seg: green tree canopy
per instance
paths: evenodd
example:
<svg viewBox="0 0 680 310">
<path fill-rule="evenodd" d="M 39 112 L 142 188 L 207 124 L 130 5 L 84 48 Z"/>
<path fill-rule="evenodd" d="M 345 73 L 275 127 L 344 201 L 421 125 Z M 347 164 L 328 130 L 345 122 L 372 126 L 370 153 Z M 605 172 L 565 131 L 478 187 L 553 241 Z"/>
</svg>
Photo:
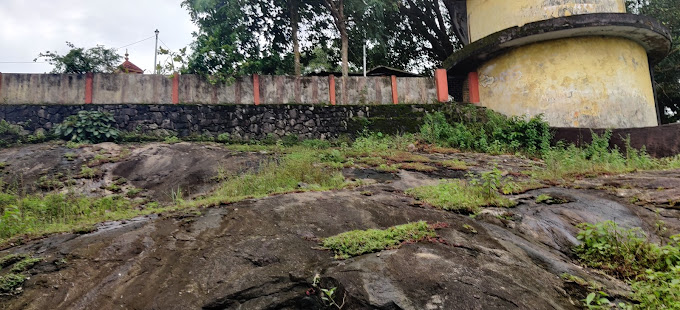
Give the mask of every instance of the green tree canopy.
<svg viewBox="0 0 680 310">
<path fill-rule="evenodd" d="M 65 42 L 70 49 L 66 55 L 61 55 L 56 52 L 48 51 L 41 53 L 34 61 L 43 58 L 50 64 L 54 66 L 52 73 L 64 73 L 81 74 L 89 72 L 100 73 L 111 73 L 115 71 L 120 63 L 122 57 L 118 54 L 115 49 L 108 49 L 101 45 L 88 49 L 77 47 L 72 42 Z"/>
<path fill-rule="evenodd" d="M 680 121 L 680 0 L 627 0 L 628 6 L 631 12 L 649 16 L 657 19 L 671 30 L 673 42 L 671 52 L 668 57 L 654 67 L 655 88 L 660 109 L 660 114 L 662 119 L 662 123 L 671 123 Z"/>
</svg>

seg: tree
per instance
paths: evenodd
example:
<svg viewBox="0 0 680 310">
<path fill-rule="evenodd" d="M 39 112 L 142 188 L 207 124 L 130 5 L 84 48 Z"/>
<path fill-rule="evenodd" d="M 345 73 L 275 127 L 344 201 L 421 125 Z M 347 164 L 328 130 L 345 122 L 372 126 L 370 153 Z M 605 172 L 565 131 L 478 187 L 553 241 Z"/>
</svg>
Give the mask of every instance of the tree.
<svg viewBox="0 0 680 310">
<path fill-rule="evenodd" d="M 122 57 L 118 55 L 115 49 L 108 49 L 101 45 L 88 49 L 76 47 L 72 42 L 65 42 L 71 50 L 65 55 L 61 55 L 56 52 L 48 51 L 39 55 L 34 61 L 44 57 L 48 63 L 54 66 L 52 73 L 62 73 L 81 74 L 89 72 L 100 73 L 111 73 L 115 71 L 120 63 Z"/>
<path fill-rule="evenodd" d="M 671 34 L 673 42 L 670 55 L 654 67 L 654 85 L 657 95 L 662 123 L 672 123 L 680 121 L 680 9 L 680 0 L 627 0 L 628 6 L 631 12 L 649 16 L 657 19 L 671 30 Z"/>
</svg>

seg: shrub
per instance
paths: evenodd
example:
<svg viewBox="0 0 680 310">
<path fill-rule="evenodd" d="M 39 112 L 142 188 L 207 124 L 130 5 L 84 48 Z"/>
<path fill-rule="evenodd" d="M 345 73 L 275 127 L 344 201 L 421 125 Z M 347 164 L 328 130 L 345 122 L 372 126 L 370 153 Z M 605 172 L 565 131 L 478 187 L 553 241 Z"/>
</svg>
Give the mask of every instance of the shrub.
<svg viewBox="0 0 680 310">
<path fill-rule="evenodd" d="M 515 152 L 524 152 L 530 154 L 539 154 L 549 149 L 552 136 L 548 123 L 542 120 L 541 115 L 527 120 L 522 117 L 515 117 L 509 118 L 491 111 L 487 111 L 487 122 L 461 123 L 449 124 L 443 113 L 439 112 L 426 115 L 420 130 L 421 138 L 429 143 L 469 150 L 492 153 Z"/>
<path fill-rule="evenodd" d="M 112 126 L 115 122 L 110 113 L 97 111 L 80 111 L 75 115 L 69 116 L 65 121 L 55 127 L 54 131 L 55 135 L 65 140 L 80 143 L 97 143 L 109 141 L 115 141 L 121 133 Z"/>
<path fill-rule="evenodd" d="M 680 309 L 680 235 L 672 236 L 669 244 L 662 246 L 650 242 L 640 228 L 626 229 L 620 227 L 611 220 L 597 224 L 590 224 L 586 223 L 579 225 L 580 231 L 577 237 L 583 243 L 574 249 L 581 261 L 592 267 L 600 268 L 620 278 L 630 280 L 632 284 L 633 293 L 632 298 L 640 303 L 633 305 L 619 305 L 624 309 Z"/>
</svg>

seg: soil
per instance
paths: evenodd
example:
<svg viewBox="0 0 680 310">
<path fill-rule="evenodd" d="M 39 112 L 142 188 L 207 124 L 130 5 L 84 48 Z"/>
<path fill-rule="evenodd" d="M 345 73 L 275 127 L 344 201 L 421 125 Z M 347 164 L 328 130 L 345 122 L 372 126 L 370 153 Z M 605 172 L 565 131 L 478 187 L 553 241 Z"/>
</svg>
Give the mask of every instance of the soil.
<svg viewBox="0 0 680 310">
<path fill-rule="evenodd" d="M 402 193 L 405 189 L 439 182 L 441 178 L 457 174 L 438 166 L 438 172 L 425 173 L 403 170 L 393 174 L 364 169 L 345 169 L 346 178 L 365 179 L 366 186 L 345 190 L 285 194 L 203 209 L 199 213 L 154 215 L 126 221 L 105 223 L 89 234 L 58 234 L 0 251 L 0 257 L 12 253 L 26 253 L 46 258 L 34 268 L 19 295 L 0 297 L 0 309 L 336 309 L 320 298 L 322 289 L 334 289 L 334 299 L 346 309 L 578 309 L 588 290 L 559 278 L 564 272 L 604 284 L 613 297 L 624 301 L 629 289 L 625 283 L 581 266 L 572 255 L 578 223 L 612 220 L 626 227 L 641 227 L 658 241 L 666 236 L 656 231 L 656 222 L 662 218 L 669 232 L 680 232 L 680 211 L 665 203 L 657 213 L 655 194 L 660 193 L 675 201 L 674 183 L 680 182 L 680 171 L 646 172 L 589 179 L 570 187 L 549 187 L 509 197 L 520 203 L 513 209 L 486 209 L 474 219 L 427 206 Z M 80 148 L 74 161 L 65 160 L 64 153 L 74 151 L 58 145 L 36 145 L 0 151 L 0 161 L 7 161 L 6 176 L 28 183 L 46 172 L 73 171 L 103 150 L 120 159 L 99 165 L 107 178 L 123 177 L 151 197 L 162 198 L 165 190 L 178 186 L 192 195 L 206 194 L 216 184 L 213 176 L 256 168 L 266 155 L 258 153 L 235 153 L 220 145 L 183 143 L 170 145 L 156 143 L 143 145 L 97 145 Z M 344 260 L 335 259 L 333 253 L 319 249 L 319 239 L 356 229 L 383 228 L 421 220 L 444 224 L 437 232 L 440 238 Z M 428 154 L 429 158 L 467 160 L 474 174 L 497 166 L 505 172 L 518 174 L 537 162 L 512 156 L 493 156 L 478 154 Z M 565 203 L 541 204 L 534 201 L 541 193 L 560 198 Z M 649 182 L 662 176 L 668 189 L 661 190 Z M 631 191 L 623 194 L 612 188 L 626 187 Z M 314 285 L 315 275 L 321 279 Z"/>
</svg>

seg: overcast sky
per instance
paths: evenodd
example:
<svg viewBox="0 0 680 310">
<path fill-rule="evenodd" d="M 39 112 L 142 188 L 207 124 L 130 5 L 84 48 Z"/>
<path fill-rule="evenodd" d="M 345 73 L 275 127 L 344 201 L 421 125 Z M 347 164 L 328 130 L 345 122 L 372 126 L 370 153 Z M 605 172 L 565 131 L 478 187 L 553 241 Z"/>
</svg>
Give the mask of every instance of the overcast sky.
<svg viewBox="0 0 680 310">
<path fill-rule="evenodd" d="M 180 6 L 181 0 L 41 0 L 34 1 L 17 0 L 0 0 L 0 72 L 9 73 L 44 73 L 52 70 L 52 66 L 46 63 L 10 64 L 5 62 L 31 62 L 42 52 L 49 50 L 65 54 L 70 50 L 64 42 L 69 41 L 80 47 L 89 48 L 99 44 L 109 48 L 118 48 L 154 36 L 154 29 L 161 31 L 159 37 L 165 44 L 159 42 L 159 46 L 166 46 L 175 51 L 190 44 L 192 40 L 191 32 L 198 30 L 191 22 L 187 11 Z M 156 40 L 152 39 L 127 47 L 132 62 L 148 72 L 153 70 L 154 44 Z M 119 54 L 123 57 L 126 47 L 118 50 Z"/>
</svg>

